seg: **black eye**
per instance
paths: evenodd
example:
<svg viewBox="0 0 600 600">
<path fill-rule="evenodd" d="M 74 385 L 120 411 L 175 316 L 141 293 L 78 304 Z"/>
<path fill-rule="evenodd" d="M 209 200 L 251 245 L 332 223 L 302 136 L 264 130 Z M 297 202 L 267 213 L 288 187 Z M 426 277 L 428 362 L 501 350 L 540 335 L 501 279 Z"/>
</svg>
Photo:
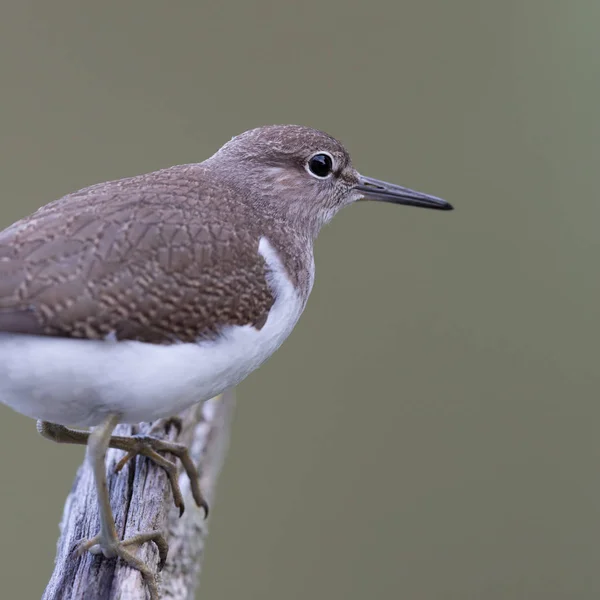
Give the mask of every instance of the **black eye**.
<svg viewBox="0 0 600 600">
<path fill-rule="evenodd" d="M 308 164 L 309 171 L 314 175 L 320 178 L 325 178 L 332 173 L 333 164 L 332 158 L 327 154 L 321 153 L 315 155 L 309 159 Z"/>
</svg>

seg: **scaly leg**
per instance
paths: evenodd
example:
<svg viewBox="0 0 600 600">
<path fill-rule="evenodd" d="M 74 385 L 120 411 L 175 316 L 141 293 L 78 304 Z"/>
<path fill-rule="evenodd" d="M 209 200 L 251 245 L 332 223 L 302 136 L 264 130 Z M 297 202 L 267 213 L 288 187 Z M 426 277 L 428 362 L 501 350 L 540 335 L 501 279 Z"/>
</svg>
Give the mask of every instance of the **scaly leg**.
<svg viewBox="0 0 600 600">
<path fill-rule="evenodd" d="M 106 558 L 119 557 L 132 567 L 139 570 L 149 589 L 152 600 L 159 600 L 158 588 L 155 576 L 146 564 L 135 556 L 127 547 L 139 545 L 151 541 L 155 543 L 159 552 L 159 571 L 164 566 L 168 550 L 168 545 L 160 532 L 156 531 L 142 533 L 122 541 L 118 537 L 110 504 L 110 499 L 107 485 L 105 467 L 105 456 L 111 440 L 111 435 L 119 420 L 119 415 L 110 415 L 103 424 L 93 429 L 88 438 L 87 459 L 92 467 L 95 481 L 100 520 L 100 533 L 96 536 L 81 543 L 78 548 L 79 554 L 88 550 L 94 553 L 103 553 Z"/>
<path fill-rule="evenodd" d="M 208 505 L 202 494 L 199 483 L 199 475 L 187 449 L 184 445 L 158 439 L 149 435 L 129 436 L 111 436 L 107 447 L 119 449 L 127 453 L 115 468 L 117 472 L 121 470 L 129 460 L 139 455 L 148 457 L 165 470 L 169 479 L 175 504 L 182 516 L 185 508 L 182 494 L 179 486 L 177 464 L 161 456 L 158 452 L 169 452 L 179 458 L 190 480 L 192 495 L 197 505 L 203 509 L 206 517 L 208 513 Z M 77 444 L 86 445 L 90 436 L 88 431 L 77 430 L 45 421 L 37 420 L 37 430 L 42 436 L 58 443 Z M 152 427 L 150 433 L 169 425 L 181 428 L 181 420 L 177 417 L 157 421 Z"/>
</svg>

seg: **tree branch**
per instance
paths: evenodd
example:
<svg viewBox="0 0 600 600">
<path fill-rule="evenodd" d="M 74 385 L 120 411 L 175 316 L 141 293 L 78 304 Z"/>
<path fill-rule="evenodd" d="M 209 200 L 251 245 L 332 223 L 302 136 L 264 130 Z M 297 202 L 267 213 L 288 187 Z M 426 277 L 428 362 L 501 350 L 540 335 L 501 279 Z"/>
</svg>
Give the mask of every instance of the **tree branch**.
<svg viewBox="0 0 600 600">
<path fill-rule="evenodd" d="M 182 518 L 173 504 L 171 490 L 165 472 L 151 461 L 139 456 L 133 460 L 118 475 L 113 470 L 124 453 L 110 448 L 106 460 L 108 484 L 117 530 L 122 539 L 143 531 L 158 530 L 164 531 L 169 547 L 167 562 L 160 578 L 161 597 L 170 600 L 193 600 L 199 579 L 200 566 L 208 529 L 203 513 L 194 503 L 186 473 L 179 477 L 186 508 Z M 107 559 L 86 553 L 78 557 L 74 551 L 79 541 L 97 534 L 99 526 L 93 475 L 85 460 L 78 471 L 64 509 L 54 571 L 41 600 L 146 600 L 148 595 L 140 574 L 117 559 Z M 233 390 L 199 405 L 195 406 L 182 413 L 183 427 L 179 436 L 172 426 L 167 438 L 187 445 L 201 475 L 201 488 L 210 506 L 214 497 L 216 482 L 227 449 L 229 432 L 235 400 Z M 138 549 L 137 555 L 156 571 L 159 553 L 153 543 L 146 543 Z M 114 435 L 129 435 L 148 432 L 149 425 L 134 426 L 119 425 Z"/>
</svg>

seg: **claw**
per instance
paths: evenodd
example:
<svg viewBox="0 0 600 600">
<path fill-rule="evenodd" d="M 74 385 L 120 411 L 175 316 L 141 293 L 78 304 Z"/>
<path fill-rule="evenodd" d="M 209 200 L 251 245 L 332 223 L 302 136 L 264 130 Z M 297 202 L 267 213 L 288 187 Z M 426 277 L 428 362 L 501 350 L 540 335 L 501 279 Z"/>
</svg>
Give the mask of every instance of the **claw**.
<svg viewBox="0 0 600 600">
<path fill-rule="evenodd" d="M 130 460 L 134 459 L 137 454 L 138 453 L 132 452 L 128 452 L 117 464 L 114 469 L 115 473 L 119 473 L 125 466 Z"/>
<path fill-rule="evenodd" d="M 112 437 L 111 446 L 116 447 L 126 452 L 125 456 L 118 462 L 115 468 L 116 473 L 121 471 L 128 462 L 139 455 L 145 456 L 164 469 L 169 479 L 173 495 L 174 504 L 180 511 L 180 516 L 184 514 L 185 507 L 182 493 L 179 485 L 177 465 L 163 456 L 159 452 L 174 454 L 179 459 L 190 480 L 192 495 L 197 505 L 203 509 L 206 519 L 208 515 L 208 505 L 201 491 L 199 484 L 199 475 L 196 467 L 190 457 L 187 449 L 184 445 L 160 439 L 147 435 L 139 435 L 128 438 L 120 438 Z"/>
</svg>

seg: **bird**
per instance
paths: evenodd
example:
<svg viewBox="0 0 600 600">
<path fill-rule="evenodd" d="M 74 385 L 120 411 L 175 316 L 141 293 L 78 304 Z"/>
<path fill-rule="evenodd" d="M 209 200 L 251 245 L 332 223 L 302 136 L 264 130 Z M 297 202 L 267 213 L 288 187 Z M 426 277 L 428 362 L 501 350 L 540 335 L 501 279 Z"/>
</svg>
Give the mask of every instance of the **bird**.
<svg viewBox="0 0 600 600">
<path fill-rule="evenodd" d="M 128 178 L 95 184 L 55 200 L 0 232 L 0 401 L 25 416 L 36 419 L 39 433 L 55 442 L 87 445 L 86 459 L 94 474 L 100 523 L 98 535 L 81 542 L 79 550 L 119 558 L 140 571 L 153 600 L 159 598 L 156 574 L 134 554 L 137 546 L 154 541 L 163 566 L 168 547 L 160 531 L 148 531 L 121 541 L 117 534 L 106 485 L 105 456 L 109 446 L 126 452 L 120 465 L 140 454 L 166 470 L 177 506 L 183 511 L 183 500 L 177 482 L 177 464 L 161 455 L 167 452 L 180 459 L 191 481 L 194 500 L 207 511 L 197 472 L 185 446 L 153 436 L 113 436 L 116 424 L 176 420 L 179 412 L 234 387 L 269 358 L 290 334 L 305 308 L 314 280 L 313 242 L 322 227 L 344 206 L 370 200 L 447 211 L 454 207 L 443 199 L 359 174 L 342 142 L 322 131 L 301 125 L 271 125 L 251 129 L 234 137 L 203 162 L 179 165 Z"/>
</svg>

